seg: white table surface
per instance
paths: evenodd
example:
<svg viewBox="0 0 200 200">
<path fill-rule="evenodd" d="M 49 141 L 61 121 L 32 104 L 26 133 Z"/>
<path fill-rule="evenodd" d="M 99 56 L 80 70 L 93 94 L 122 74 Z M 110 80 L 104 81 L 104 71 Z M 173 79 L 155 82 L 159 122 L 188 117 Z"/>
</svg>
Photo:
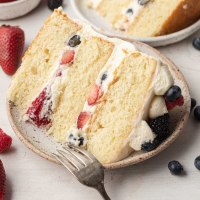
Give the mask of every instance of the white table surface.
<svg viewBox="0 0 200 200">
<path fill-rule="evenodd" d="M 107 190 L 113 200 L 170 200 L 174 199 L 181 200 L 195 200 L 199 199 L 200 191 L 200 172 L 196 170 L 193 164 L 195 157 L 200 155 L 200 125 L 191 117 L 186 128 L 181 136 L 177 140 L 177 141 L 166 150 L 153 158 L 140 164 L 123 169 L 111 171 L 107 171 L 105 181 Z M 0 155 L 0 157 L 3 161 L 7 172 L 7 191 L 6 200 L 78 200 L 82 199 L 93 200 L 101 200 L 101 198 L 95 190 L 83 186 L 62 167 L 45 160 L 40 157 L 25 147 L 14 134 L 9 124 L 6 111 L 6 92 L 12 78 L 5 75 L 0 68 L 0 92 L 1 96 L 0 101 L 0 126 L 13 137 L 13 143 L 12 148 L 8 153 Z M 159 50 L 174 61 L 184 74 L 189 84 L 192 96 L 196 98 L 200 102 L 200 51 L 195 50 L 192 46 L 192 39 L 195 37 L 193 36 L 188 39 L 177 44 L 161 48 Z M 44 20 L 51 12 L 47 7 L 44 0 L 39 7 L 25 17 L 10 21 L 0 21 L 0 24 L 5 24 L 18 25 L 23 28 L 26 34 L 26 47 L 28 46 L 42 25 Z M 168 170 L 167 163 L 174 159 L 178 160 L 183 164 L 186 171 L 186 175 L 181 177 L 171 175 Z M 68 0 L 66 3 L 65 9 L 71 16 L 75 16 Z"/>
</svg>

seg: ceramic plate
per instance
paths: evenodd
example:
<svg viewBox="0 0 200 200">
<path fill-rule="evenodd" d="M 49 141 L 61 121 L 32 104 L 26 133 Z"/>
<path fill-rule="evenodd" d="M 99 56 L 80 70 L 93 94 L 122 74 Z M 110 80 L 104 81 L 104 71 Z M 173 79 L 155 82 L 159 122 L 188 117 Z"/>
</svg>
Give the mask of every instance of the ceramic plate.
<svg viewBox="0 0 200 200">
<path fill-rule="evenodd" d="M 135 164 L 143 161 L 159 153 L 166 148 L 179 136 L 187 121 L 189 115 L 191 102 L 190 101 L 190 97 L 187 84 L 182 74 L 176 66 L 169 60 L 158 52 L 158 51 L 147 45 L 139 42 L 133 42 L 137 49 L 147 54 L 155 57 L 160 59 L 164 63 L 168 65 L 171 72 L 174 78 L 176 84 L 180 86 L 185 100 L 184 105 L 173 110 L 170 114 L 170 128 L 172 133 L 170 137 L 159 146 L 158 148 L 151 152 L 146 153 L 144 152 L 140 152 L 134 153 L 125 159 L 121 161 L 115 163 L 104 165 L 108 169 L 119 168 Z M 32 125 L 28 123 L 21 121 L 18 110 L 11 102 L 7 102 L 9 119 L 12 127 L 16 134 L 23 143 L 32 150 L 41 156 L 51 161 L 56 162 L 56 161 L 52 155 L 56 150 L 56 148 L 62 145 L 58 143 L 50 136 L 48 136 L 43 132 Z"/>
<path fill-rule="evenodd" d="M 42 0 L 18 0 L 16 1 L 15 1 L 7 3 L 0 3 L 0 20 L 6 20 L 11 19 L 22 16 L 28 13 L 32 10 L 38 6 L 41 1 Z"/>
<path fill-rule="evenodd" d="M 147 43 L 148 44 L 155 47 L 160 46 L 164 46 L 178 42 L 186 38 L 194 33 L 200 29 L 200 20 L 195 23 L 192 25 L 180 31 L 167 35 L 155 37 L 144 38 L 127 36 L 123 33 L 118 31 L 113 30 L 111 26 L 105 19 L 100 16 L 99 16 L 97 12 L 91 9 L 89 9 L 84 5 L 85 0 L 72 0 L 72 5 L 78 16 L 78 17 L 92 25 L 95 29 L 97 31 L 105 35 L 112 37 L 117 37 L 131 42 L 135 40 Z"/>
</svg>

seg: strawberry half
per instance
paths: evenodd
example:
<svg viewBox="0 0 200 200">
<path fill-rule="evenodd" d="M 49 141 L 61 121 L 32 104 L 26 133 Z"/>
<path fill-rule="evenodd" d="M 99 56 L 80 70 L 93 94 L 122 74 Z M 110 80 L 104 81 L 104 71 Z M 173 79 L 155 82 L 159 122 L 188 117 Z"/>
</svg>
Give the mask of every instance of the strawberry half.
<svg viewBox="0 0 200 200">
<path fill-rule="evenodd" d="M 74 50 L 68 50 L 64 52 L 62 56 L 61 63 L 59 64 L 70 64 L 72 61 L 73 63 L 75 52 Z"/>
<path fill-rule="evenodd" d="M 0 200 L 3 200 L 4 198 L 5 190 L 6 180 L 6 176 L 4 167 L 2 162 L 0 159 Z"/>
<path fill-rule="evenodd" d="M 78 115 L 77 126 L 78 129 L 82 129 L 87 122 L 90 118 L 91 117 L 90 113 L 86 112 L 81 112 L 79 116 Z"/>
<path fill-rule="evenodd" d="M 89 106 L 90 105 L 94 105 L 97 101 L 102 95 L 103 94 L 101 88 L 97 85 L 95 84 L 91 91 L 89 96 L 87 100 Z"/>
<path fill-rule="evenodd" d="M 5 73 L 9 75 L 13 75 L 16 71 L 21 60 L 23 51 L 25 38 L 24 31 L 18 27 L 14 26 L 10 26 L 4 25 L 0 27 L 0 65 Z"/>
<path fill-rule="evenodd" d="M 172 110 L 174 107 L 178 106 L 182 106 L 184 103 L 184 99 L 182 95 L 176 100 L 171 102 L 167 101 L 166 100 L 166 105 L 168 110 Z"/>
<path fill-rule="evenodd" d="M 5 133 L 4 132 L 1 128 L 0 131 L 0 153 L 1 153 L 9 149 L 12 143 L 12 138 Z"/>
</svg>

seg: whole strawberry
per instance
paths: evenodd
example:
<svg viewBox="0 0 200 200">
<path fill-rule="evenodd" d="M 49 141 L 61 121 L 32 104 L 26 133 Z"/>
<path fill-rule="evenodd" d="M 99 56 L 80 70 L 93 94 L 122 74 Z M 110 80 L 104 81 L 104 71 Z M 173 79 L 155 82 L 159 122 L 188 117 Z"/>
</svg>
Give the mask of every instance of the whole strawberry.
<svg viewBox="0 0 200 200">
<path fill-rule="evenodd" d="M 0 159 L 0 200 L 4 200 L 5 189 L 6 181 L 6 176 L 4 167 L 2 162 Z"/>
<path fill-rule="evenodd" d="M 1 153 L 9 149 L 12 143 L 12 138 L 5 133 L 4 133 L 2 129 L 0 129 L 0 153 Z"/>
<path fill-rule="evenodd" d="M 17 0 L 0 0 L 0 3 L 5 3 L 15 1 Z"/>
<path fill-rule="evenodd" d="M 21 60 L 22 55 L 24 46 L 25 39 L 25 35 L 23 30 L 16 26 L 10 26 L 4 25 L 0 27 L 0 65 L 5 73 L 9 75 L 13 75 L 16 71 Z"/>
</svg>

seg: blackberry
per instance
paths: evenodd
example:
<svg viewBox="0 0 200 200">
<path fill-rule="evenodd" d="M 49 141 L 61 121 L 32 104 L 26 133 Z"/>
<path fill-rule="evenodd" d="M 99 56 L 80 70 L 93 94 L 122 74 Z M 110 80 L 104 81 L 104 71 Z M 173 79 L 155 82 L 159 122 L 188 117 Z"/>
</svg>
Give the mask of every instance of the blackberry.
<svg viewBox="0 0 200 200">
<path fill-rule="evenodd" d="M 172 174 L 177 175 L 181 174 L 183 171 L 183 167 L 179 162 L 174 160 L 174 161 L 169 162 L 168 164 L 168 168 Z"/>
<path fill-rule="evenodd" d="M 48 5 L 49 9 L 53 10 L 61 6 L 62 6 L 63 2 L 63 0 L 48 0 Z"/>
<path fill-rule="evenodd" d="M 199 122 L 200 120 L 200 106 L 197 106 L 194 110 L 194 116 Z"/>
<path fill-rule="evenodd" d="M 166 139 L 169 135 L 169 114 L 167 113 L 162 116 L 158 117 L 154 119 L 150 119 L 149 124 L 149 125 L 152 130 L 157 136 L 160 140 Z"/>
<path fill-rule="evenodd" d="M 191 99 L 191 112 L 196 105 L 196 100 L 192 98 Z"/>
<path fill-rule="evenodd" d="M 71 47 L 75 47 L 81 43 L 80 36 L 79 35 L 75 35 L 69 40 L 68 45 Z"/>
<path fill-rule="evenodd" d="M 143 145 L 142 143 L 141 150 L 148 152 L 149 152 L 157 148 L 161 142 L 158 138 L 155 138 L 153 142 L 149 141 L 150 142 L 145 142 Z"/>
<path fill-rule="evenodd" d="M 175 101 L 176 100 L 180 97 L 182 92 L 181 93 L 181 88 L 178 86 L 175 85 L 171 87 L 165 94 L 165 99 L 169 102 Z"/>
<path fill-rule="evenodd" d="M 194 163 L 195 167 L 199 170 L 200 170 L 200 156 L 199 156 L 195 159 Z"/>
<path fill-rule="evenodd" d="M 200 50 L 200 37 L 196 37 L 198 38 L 194 38 L 193 43 L 194 48 L 198 50 Z"/>
</svg>

